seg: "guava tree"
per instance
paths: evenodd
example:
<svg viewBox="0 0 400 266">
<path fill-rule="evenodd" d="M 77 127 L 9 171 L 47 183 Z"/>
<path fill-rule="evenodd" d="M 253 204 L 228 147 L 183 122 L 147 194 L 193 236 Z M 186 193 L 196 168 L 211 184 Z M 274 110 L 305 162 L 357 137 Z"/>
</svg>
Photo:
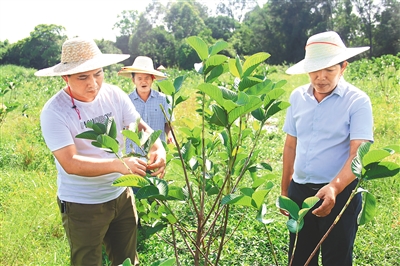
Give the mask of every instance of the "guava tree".
<svg viewBox="0 0 400 266">
<path fill-rule="evenodd" d="M 286 81 L 274 82 L 267 78 L 260 69 L 270 55 L 262 52 L 250 56 L 243 61 L 239 57 L 230 58 L 219 53 L 229 45 L 222 40 L 209 47 L 201 38 L 194 36 L 187 38 L 187 42 L 196 52 L 201 62 L 195 68 L 197 73 L 202 76 L 202 82 L 195 87 L 197 111 L 200 116 L 200 122 L 191 127 L 179 129 L 179 134 L 169 120 L 176 145 L 172 147 L 167 147 L 169 164 L 179 164 L 181 171 L 176 172 L 173 180 L 165 180 L 149 176 L 143 177 L 132 175 L 123 176 L 114 181 L 115 186 L 132 186 L 140 188 L 136 194 L 138 211 L 141 218 L 143 228 L 147 229 L 149 235 L 168 227 L 171 231 L 171 243 L 175 249 L 175 263 L 180 266 L 179 250 L 183 249 L 192 256 L 194 265 L 218 265 L 225 245 L 230 238 L 229 232 L 234 232 L 240 221 L 232 219 L 230 209 L 236 205 L 247 206 L 255 210 L 254 217 L 262 222 L 268 220 L 264 217 L 266 212 L 266 198 L 273 185 L 270 181 L 272 167 L 259 159 L 260 149 L 265 149 L 266 143 L 259 144 L 259 140 L 263 131 L 262 127 L 272 116 L 288 107 L 289 103 L 278 100 L 284 92 L 282 88 Z M 170 95 L 172 110 L 162 110 L 171 114 L 176 106 L 183 103 L 188 98 L 180 91 L 185 77 L 177 77 L 174 81 L 164 80 L 157 84 L 165 94 Z M 103 130 L 102 137 L 96 136 L 96 145 L 104 149 L 110 145 L 117 147 L 111 139 L 115 138 Z M 139 137 L 140 132 L 122 132 L 146 150 L 146 137 Z M 102 128 L 113 128 L 112 124 Z M 113 152 L 119 152 L 114 148 Z M 101 139 L 106 138 L 107 142 Z"/>
</svg>

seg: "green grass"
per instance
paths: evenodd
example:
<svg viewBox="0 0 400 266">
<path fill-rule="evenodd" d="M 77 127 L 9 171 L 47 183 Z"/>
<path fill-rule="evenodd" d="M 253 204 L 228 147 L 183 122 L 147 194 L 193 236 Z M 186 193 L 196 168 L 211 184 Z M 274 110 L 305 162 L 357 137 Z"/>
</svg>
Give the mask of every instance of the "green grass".
<svg viewBox="0 0 400 266">
<path fill-rule="evenodd" d="M 34 70 L 11 66 L 0 66 L 0 88 L 5 88 L 10 82 L 14 82 L 15 90 L 3 100 L 20 102 L 20 107 L 7 115 L 5 122 L 0 128 L 0 265 L 69 265 L 69 249 L 56 203 L 56 172 L 52 156 L 43 142 L 40 129 L 39 116 L 41 107 L 63 84 L 60 78 L 38 78 L 33 76 Z M 378 213 L 372 222 L 360 228 L 355 242 L 354 265 L 399 265 L 398 258 L 400 251 L 400 183 L 398 174 L 396 177 L 368 182 L 364 185 L 377 199 Z M 354 70 L 346 72 L 346 79 L 367 92 L 372 100 L 375 124 L 375 142 L 373 147 L 381 148 L 389 144 L 399 144 L 400 121 L 400 82 L 393 77 L 400 77 L 399 68 L 376 73 L 372 71 L 362 74 Z M 233 225 L 243 219 L 233 234 L 224 251 L 220 265 L 268 265 L 273 263 L 265 227 L 255 220 L 256 213 L 234 206 L 231 210 Z M 266 147 L 260 155 L 261 159 L 271 164 L 276 178 L 273 182 L 275 186 L 269 195 L 268 216 L 275 221 L 266 227 L 272 238 L 280 265 L 287 265 L 287 252 L 288 234 L 285 224 L 286 218 L 280 215 L 275 205 L 275 200 L 280 191 L 281 160 L 284 138 L 282 130 L 284 111 L 277 116 L 278 133 L 265 133 L 259 144 Z M 184 93 L 192 97 L 176 109 L 174 126 L 179 134 L 180 127 L 189 127 L 198 122 L 199 118 L 195 111 L 196 105 L 194 89 L 200 81 L 190 72 L 184 84 Z M 162 241 L 155 235 L 145 240 L 141 235 L 138 249 L 141 265 L 148 265 L 160 259 L 173 257 L 173 248 Z M 283 67 L 278 67 L 277 71 L 268 75 L 274 82 L 283 79 L 288 81 L 284 88 L 288 91 L 284 96 L 286 100 L 292 90 L 298 86 L 308 82 L 307 75 L 288 76 L 282 72 Z M 107 72 L 106 81 L 119 85 L 124 91 L 129 92 L 133 89 L 130 81 Z M 192 265 L 189 255 L 183 249 L 179 252 L 182 257 L 181 265 Z M 175 166 L 169 165 L 166 179 L 174 179 L 175 173 L 180 170 Z M 169 230 L 163 230 L 160 235 L 167 239 L 171 239 Z M 390 158 L 399 164 L 400 160 L 399 154 Z M 178 71 L 171 71 L 172 78 L 181 75 Z M 28 109 L 22 113 L 22 108 L 25 104 Z M 185 204 L 180 209 L 185 214 Z"/>
</svg>

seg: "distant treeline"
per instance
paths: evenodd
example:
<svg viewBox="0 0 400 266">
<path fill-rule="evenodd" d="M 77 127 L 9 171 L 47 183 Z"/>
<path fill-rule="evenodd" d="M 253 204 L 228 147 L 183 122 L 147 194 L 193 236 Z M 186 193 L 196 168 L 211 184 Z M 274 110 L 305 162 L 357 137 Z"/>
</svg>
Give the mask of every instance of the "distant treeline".
<svg viewBox="0 0 400 266">
<path fill-rule="evenodd" d="M 193 0 L 182 0 L 178 2 L 170 2 L 165 6 L 157 1 L 151 2 L 143 13 L 130 10 L 123 11 L 118 17 L 113 29 L 118 30 L 119 34 L 115 42 L 104 40 L 96 40 L 103 53 L 121 53 L 132 54 L 123 64 L 131 64 L 137 55 L 147 55 L 154 59 L 155 67 L 160 66 L 184 69 L 192 69 L 194 64 L 199 60 L 196 54 L 185 41 L 187 37 L 197 35 L 210 44 L 220 40 L 228 41 L 229 46 L 223 53 L 232 57 L 238 55 L 242 57 L 262 51 L 272 54 L 267 63 L 275 65 L 295 63 L 304 57 L 304 46 L 309 36 L 316 33 L 331 30 L 338 32 L 348 46 L 371 46 L 370 52 L 363 55 L 371 58 L 387 54 L 397 55 L 400 51 L 400 0 L 271 0 L 259 7 L 256 0 L 220 0 L 215 10 L 209 10 L 207 6 Z M 30 36 L 15 43 L 0 42 L 0 64 L 12 64 L 39 69 L 59 63 L 61 46 L 67 38 L 64 26 L 42 24 L 35 27 Z"/>
</svg>

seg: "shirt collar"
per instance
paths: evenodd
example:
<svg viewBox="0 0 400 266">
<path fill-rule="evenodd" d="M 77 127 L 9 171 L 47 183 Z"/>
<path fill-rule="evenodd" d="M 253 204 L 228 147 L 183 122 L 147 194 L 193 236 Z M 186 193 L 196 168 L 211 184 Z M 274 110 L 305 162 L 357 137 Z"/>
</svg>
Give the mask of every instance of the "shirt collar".
<svg viewBox="0 0 400 266">
<path fill-rule="evenodd" d="M 140 98 L 137 92 L 137 91 L 136 87 L 132 94 L 133 98 L 133 99 L 137 99 Z M 154 91 L 152 88 L 150 91 L 150 97 L 154 97 L 153 98 L 155 97 Z"/>
</svg>

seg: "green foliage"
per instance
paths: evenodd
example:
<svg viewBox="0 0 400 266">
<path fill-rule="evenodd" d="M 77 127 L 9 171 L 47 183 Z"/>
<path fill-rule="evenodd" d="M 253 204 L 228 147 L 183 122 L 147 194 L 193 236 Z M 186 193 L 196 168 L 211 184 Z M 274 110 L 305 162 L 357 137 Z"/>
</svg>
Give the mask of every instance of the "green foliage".
<svg viewBox="0 0 400 266">
<path fill-rule="evenodd" d="M 0 65 L 0 88 L 7 88 L 10 81 L 14 82 L 15 90 L 4 95 L 21 104 L 14 111 L 9 113 L 1 128 L 0 149 L 0 214 L 2 218 L 0 230 L 0 265 L 21 265 L 27 262 L 37 265 L 69 265 L 69 248 L 55 201 L 56 195 L 56 173 L 53 156 L 46 146 L 41 135 L 39 119 L 41 109 L 45 102 L 65 85 L 60 77 L 40 79 L 32 75 L 36 70 L 7 65 Z M 266 197 L 266 207 L 262 212 L 265 223 L 255 218 L 258 211 L 252 207 L 230 205 L 229 212 L 231 221 L 227 227 L 228 236 L 219 265 L 236 265 L 239 260 L 244 265 L 276 265 L 271 253 L 275 250 L 279 265 L 287 264 L 288 241 L 287 236 L 286 219 L 275 207 L 275 200 L 279 194 L 282 149 L 284 134 L 281 130 L 285 112 L 279 112 L 267 121 L 257 144 L 261 149 L 255 156 L 259 162 L 249 167 L 244 180 L 245 184 L 231 194 L 240 194 L 241 187 L 250 187 L 256 190 L 266 189 L 265 185 L 270 181 L 275 185 Z M 400 234 L 398 218 L 400 182 L 399 174 L 394 178 L 381 178 L 362 183 L 364 189 L 373 192 L 376 202 L 375 212 L 372 220 L 359 227 L 354 247 L 354 265 L 397 265 Z M 358 69 L 358 61 L 353 61 L 345 73 L 346 79 L 365 91 L 371 98 L 374 115 L 374 147 L 385 147 L 392 143 L 399 144 L 399 113 L 400 87 L 388 76 L 394 76 L 388 67 L 377 76 L 370 72 L 364 76 L 363 68 Z M 201 132 L 200 128 L 201 118 L 197 112 L 198 107 L 195 88 L 204 81 L 203 77 L 193 71 L 184 71 L 177 69 L 166 69 L 169 79 L 174 87 L 176 77 L 185 77 L 175 98 L 176 103 L 180 97 L 187 99 L 174 108 L 173 128 L 179 143 L 186 142 L 191 138 L 193 148 L 198 147 L 197 140 Z M 161 239 L 171 240 L 171 226 L 166 227 L 166 223 L 156 223 L 162 218 L 152 218 L 146 214 L 155 213 L 159 205 L 156 201 L 150 203 L 143 198 L 143 211 L 138 202 L 137 207 L 142 216 L 144 230 L 139 230 L 138 253 L 141 265 L 148 265 L 174 256 L 174 247 Z M 185 188 L 178 201 L 168 201 L 179 220 L 184 220 L 194 229 L 197 218 L 190 204 L 186 204 L 187 191 L 180 162 L 175 159 L 168 164 L 165 179 L 169 185 L 168 194 L 173 193 L 173 187 Z M 308 82 L 307 75 L 288 76 L 284 72 L 287 67 L 261 64 L 255 71 L 258 75 L 265 73 L 270 80 L 288 80 L 283 88 L 287 92 L 281 96 L 283 100 L 287 99 L 291 90 Z M 132 89 L 130 81 L 106 70 L 105 78 L 108 83 L 117 85 L 129 93 Z M 193 260 L 182 238 L 177 238 L 176 244 L 178 248 L 181 265 L 193 265 Z M 235 83 L 226 72 L 214 82 L 220 86 L 230 86 Z M 263 127 L 258 120 L 245 119 L 246 125 L 255 130 Z M 215 149 L 212 157 L 227 156 L 225 149 Z M 384 159 L 399 164 L 399 152 Z M 217 187 L 206 187 L 209 197 L 216 197 Z M 212 177 L 217 182 L 224 171 L 220 166 Z M 247 146 L 257 141 L 249 134 L 243 143 Z M 206 131 L 208 139 L 222 140 L 226 134 L 213 136 Z M 375 69 L 376 60 L 365 60 L 365 64 Z M 160 209 L 160 216 L 168 216 L 168 211 Z M 379 84 L 392 84 L 389 91 Z M 217 254 L 215 247 L 210 254 L 213 259 Z M 270 236 L 273 246 L 269 243 L 266 231 Z M 220 226 L 213 233 L 219 236 Z M 169 147 L 172 155 L 178 151 Z M 188 156 L 197 150 L 191 148 Z M 29 108 L 22 113 L 24 105 Z M 270 126 L 278 131 L 269 131 Z M 196 182 L 192 174 L 191 181 Z M 263 183 L 260 188 L 257 182 Z M 150 234 L 146 236 L 147 228 Z"/>
</svg>

